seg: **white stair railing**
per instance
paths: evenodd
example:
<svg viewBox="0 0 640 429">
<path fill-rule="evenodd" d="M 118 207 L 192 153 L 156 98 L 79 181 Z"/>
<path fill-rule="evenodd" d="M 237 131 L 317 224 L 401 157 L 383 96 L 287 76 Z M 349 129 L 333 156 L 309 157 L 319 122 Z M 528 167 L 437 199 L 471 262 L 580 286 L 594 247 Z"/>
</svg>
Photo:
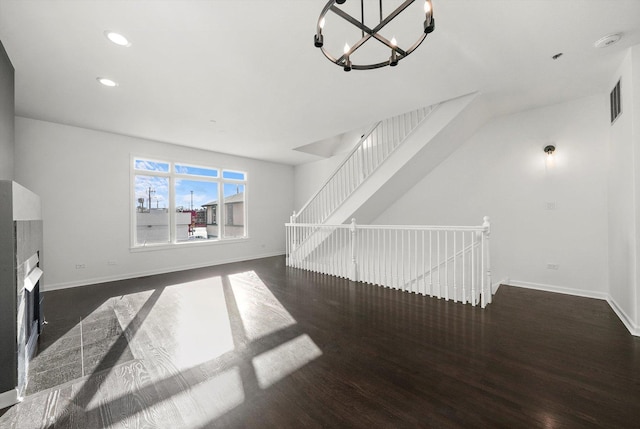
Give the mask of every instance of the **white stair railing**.
<svg viewBox="0 0 640 429">
<path fill-rule="evenodd" d="M 480 304 L 483 308 L 492 300 L 492 293 L 489 246 L 490 228 L 489 218 L 485 217 L 482 226 L 409 226 L 357 225 L 354 220 L 349 224 L 336 225 L 292 223 L 286 224 L 287 239 L 286 246 L 286 262 L 288 266 L 363 282 L 474 305 Z"/>
<path fill-rule="evenodd" d="M 297 223 L 320 224 L 326 221 L 329 217 L 394 151 L 425 119 L 432 112 L 436 109 L 437 105 L 422 108 L 378 122 L 365 134 L 334 172 L 298 212 L 294 212 L 291 218 L 291 223 Z"/>
</svg>

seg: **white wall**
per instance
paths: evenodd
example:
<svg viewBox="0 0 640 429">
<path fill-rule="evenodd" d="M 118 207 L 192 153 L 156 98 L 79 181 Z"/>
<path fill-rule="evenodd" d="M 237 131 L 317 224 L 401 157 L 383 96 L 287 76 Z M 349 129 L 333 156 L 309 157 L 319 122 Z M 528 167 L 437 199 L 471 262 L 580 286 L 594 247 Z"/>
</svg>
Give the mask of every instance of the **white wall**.
<svg viewBox="0 0 640 429">
<path fill-rule="evenodd" d="M 293 209 L 293 167 L 151 141 L 24 118 L 16 117 L 15 169 L 17 181 L 41 196 L 44 224 L 44 240 L 46 289 L 86 284 L 147 274 L 177 270 L 284 253 L 284 225 Z M 248 223 L 250 239 L 232 243 L 188 246 L 163 250 L 130 252 L 130 158 L 131 154 L 246 171 L 248 175 Z M 76 269 L 76 264 L 85 265 L 85 269 Z M 117 265 L 109 265 L 107 261 L 115 261 Z"/>
<path fill-rule="evenodd" d="M 636 167 L 634 163 L 634 145 L 632 139 L 633 126 L 632 107 L 632 74 L 631 51 L 629 51 L 610 83 L 611 89 L 619 79 L 621 80 L 622 106 L 622 113 L 610 128 L 610 154 L 608 192 L 609 197 L 609 280 L 611 297 L 625 317 L 629 320 L 635 320 L 635 286 L 637 282 L 636 268 L 637 264 L 636 219 L 634 173 Z"/>
<path fill-rule="evenodd" d="M 294 172 L 295 178 L 294 201 L 294 209 L 298 212 L 309 199 L 313 196 L 347 156 L 348 153 L 340 153 L 329 158 L 316 161 L 295 166 Z"/>
<path fill-rule="evenodd" d="M 640 229 L 638 225 L 640 218 L 640 44 L 629 49 L 623 61 L 610 81 L 611 89 L 620 78 L 621 84 L 622 113 L 610 128 L 610 143 L 611 161 L 609 167 L 609 217 L 610 265 L 609 278 L 612 304 L 629 329 L 640 336 L 640 282 L 638 271 L 640 264 Z"/>
<path fill-rule="evenodd" d="M 405 193 L 373 223 L 382 224 L 480 225 L 485 214 L 492 219 L 491 253 L 494 283 L 509 278 L 511 284 L 603 298 L 607 295 L 607 182 L 608 96 L 600 95 L 546 107 L 496 119 L 485 126 L 428 175 Z M 558 147 L 555 166 L 547 168 L 543 147 L 552 141 Z M 558 264 L 559 270 L 547 270 L 547 264 Z M 547 203 L 555 203 L 556 210 L 547 210 Z"/>
</svg>

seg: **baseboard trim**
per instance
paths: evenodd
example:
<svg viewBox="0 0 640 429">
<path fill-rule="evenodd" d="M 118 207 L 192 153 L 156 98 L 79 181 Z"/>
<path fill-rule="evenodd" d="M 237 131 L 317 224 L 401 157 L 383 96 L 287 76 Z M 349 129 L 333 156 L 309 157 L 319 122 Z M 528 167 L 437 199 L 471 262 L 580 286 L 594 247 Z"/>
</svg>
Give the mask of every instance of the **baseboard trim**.
<svg viewBox="0 0 640 429">
<path fill-rule="evenodd" d="M 508 285 L 531 289 L 577 296 L 605 300 L 610 296 L 604 292 L 589 291 L 553 285 L 544 284 L 514 280 L 509 280 Z"/>
<path fill-rule="evenodd" d="M 636 325 L 628 316 L 624 311 L 610 295 L 607 299 L 607 301 L 610 306 L 626 327 L 632 335 L 636 336 L 640 336 L 640 326 Z"/>
<path fill-rule="evenodd" d="M 48 284 L 44 285 L 43 291 L 50 291 L 90 285 L 131 279 L 135 278 L 168 273 L 208 267 L 231 263 L 240 262 L 264 258 L 284 255 L 285 253 L 281 251 L 277 251 L 248 257 L 231 258 L 217 261 L 198 264 L 194 264 L 168 268 L 163 268 L 151 270 L 129 273 L 119 275 L 91 278 L 71 282 Z"/>
<path fill-rule="evenodd" d="M 622 309 L 608 293 L 602 292 L 587 291 L 578 289 L 562 287 L 558 286 L 513 280 L 509 280 L 506 284 L 512 286 L 564 294 L 589 298 L 600 299 L 606 301 L 631 334 L 635 336 L 640 336 L 640 327 L 632 322 L 632 321 Z"/>
<path fill-rule="evenodd" d="M 509 279 L 507 278 L 505 278 L 500 281 L 492 284 L 492 294 L 495 294 L 498 290 L 501 284 L 509 284 Z"/>
<path fill-rule="evenodd" d="M 12 406 L 22 401 L 22 397 L 19 397 L 17 389 L 13 389 L 2 393 L 0 393 L 0 409 Z"/>
</svg>

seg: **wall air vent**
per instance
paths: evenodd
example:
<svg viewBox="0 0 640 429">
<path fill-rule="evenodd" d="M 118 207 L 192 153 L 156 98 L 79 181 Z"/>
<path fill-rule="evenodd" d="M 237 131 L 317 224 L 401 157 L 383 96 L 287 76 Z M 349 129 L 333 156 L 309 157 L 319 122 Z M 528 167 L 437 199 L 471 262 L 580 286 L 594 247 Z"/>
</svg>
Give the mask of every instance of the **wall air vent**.
<svg viewBox="0 0 640 429">
<path fill-rule="evenodd" d="M 612 125 L 622 112 L 621 109 L 621 100 L 620 83 L 620 79 L 613 89 L 610 94 L 610 103 L 611 121 Z"/>
</svg>

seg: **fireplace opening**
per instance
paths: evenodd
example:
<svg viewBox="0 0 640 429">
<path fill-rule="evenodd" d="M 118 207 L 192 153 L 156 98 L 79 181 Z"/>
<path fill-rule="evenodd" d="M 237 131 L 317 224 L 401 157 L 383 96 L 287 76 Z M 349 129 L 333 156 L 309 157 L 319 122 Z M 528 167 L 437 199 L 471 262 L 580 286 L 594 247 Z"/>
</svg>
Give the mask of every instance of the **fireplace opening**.
<svg viewBox="0 0 640 429">
<path fill-rule="evenodd" d="M 26 311 L 25 326 L 26 348 L 26 358 L 30 359 L 34 356 L 36 349 L 38 337 L 40 333 L 40 301 L 39 297 L 40 283 L 39 280 L 31 291 L 25 290 Z"/>
<path fill-rule="evenodd" d="M 29 258 L 19 270 L 20 272 L 24 272 L 24 288 L 18 296 L 18 318 L 17 322 L 18 334 L 17 338 L 18 340 L 18 386 L 17 386 L 19 397 L 23 396 L 28 382 L 29 362 L 36 353 L 42 323 L 42 317 L 40 291 L 40 279 L 43 273 L 40 267 L 39 250 Z"/>
</svg>

